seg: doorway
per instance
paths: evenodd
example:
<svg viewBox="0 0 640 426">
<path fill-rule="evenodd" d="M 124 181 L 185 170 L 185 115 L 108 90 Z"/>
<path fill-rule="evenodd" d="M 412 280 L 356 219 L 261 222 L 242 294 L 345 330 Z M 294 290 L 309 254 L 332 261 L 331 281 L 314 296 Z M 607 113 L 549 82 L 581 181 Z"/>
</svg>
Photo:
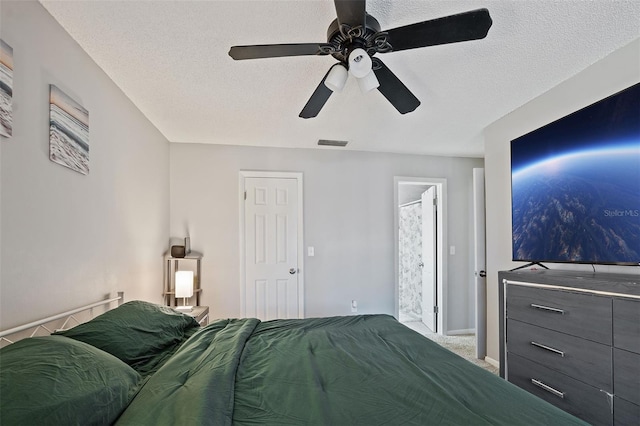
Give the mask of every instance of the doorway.
<svg viewBox="0 0 640 426">
<path fill-rule="evenodd" d="M 446 179 L 436 178 L 394 177 L 394 184 L 396 295 L 396 317 L 401 322 L 422 322 L 430 331 L 442 334 L 446 333 L 446 259 L 444 253 L 446 231 Z"/>
</svg>

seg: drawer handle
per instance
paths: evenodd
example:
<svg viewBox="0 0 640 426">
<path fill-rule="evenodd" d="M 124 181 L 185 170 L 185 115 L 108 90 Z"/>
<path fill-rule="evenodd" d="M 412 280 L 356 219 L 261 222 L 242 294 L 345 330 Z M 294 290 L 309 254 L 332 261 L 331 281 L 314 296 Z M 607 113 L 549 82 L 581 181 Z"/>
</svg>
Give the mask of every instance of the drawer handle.
<svg viewBox="0 0 640 426">
<path fill-rule="evenodd" d="M 542 305 L 534 304 L 533 303 L 529 305 L 532 306 L 530 307 L 537 309 L 548 311 L 555 313 L 564 314 L 564 310 L 550 307 Z"/>
<path fill-rule="evenodd" d="M 531 378 L 531 383 L 538 387 L 539 387 L 548 392 L 563 399 L 564 399 L 564 392 L 559 391 L 553 387 L 549 386 L 542 382 L 538 380 Z"/>
<path fill-rule="evenodd" d="M 551 352 L 555 353 L 563 357 L 565 356 L 564 352 L 560 350 L 532 341 L 531 340 L 530 344 L 539 348 L 544 349 Z"/>
</svg>

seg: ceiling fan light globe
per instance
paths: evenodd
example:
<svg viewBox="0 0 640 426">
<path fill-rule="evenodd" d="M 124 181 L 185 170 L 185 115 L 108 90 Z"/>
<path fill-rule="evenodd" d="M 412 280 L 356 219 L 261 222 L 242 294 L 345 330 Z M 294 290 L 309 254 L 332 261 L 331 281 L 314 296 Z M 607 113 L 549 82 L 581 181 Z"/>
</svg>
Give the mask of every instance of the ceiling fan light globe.
<svg viewBox="0 0 640 426">
<path fill-rule="evenodd" d="M 333 92 L 341 92 L 346 82 L 348 77 L 348 73 L 346 67 L 340 64 L 337 64 L 332 67 L 324 81 L 325 86 Z"/>
<path fill-rule="evenodd" d="M 366 76 L 371 71 L 372 65 L 372 61 L 370 57 L 365 50 L 358 48 L 352 51 L 349 55 L 348 61 L 349 65 L 349 71 L 354 77 L 358 78 L 362 78 Z"/>
<path fill-rule="evenodd" d="M 379 87 L 380 84 L 374 72 L 371 70 L 368 74 L 361 78 L 357 79 L 360 89 L 362 93 L 367 93 Z"/>
</svg>

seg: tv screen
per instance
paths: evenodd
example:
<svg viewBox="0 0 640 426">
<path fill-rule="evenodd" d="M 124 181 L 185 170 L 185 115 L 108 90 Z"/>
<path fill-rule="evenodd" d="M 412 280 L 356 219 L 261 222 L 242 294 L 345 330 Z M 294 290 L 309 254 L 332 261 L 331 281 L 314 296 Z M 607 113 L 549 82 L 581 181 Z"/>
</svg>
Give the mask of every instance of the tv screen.
<svg viewBox="0 0 640 426">
<path fill-rule="evenodd" d="M 512 219 L 512 246 L 513 260 L 532 262 L 560 262 L 640 265 L 640 83 L 633 86 L 511 141 Z"/>
</svg>

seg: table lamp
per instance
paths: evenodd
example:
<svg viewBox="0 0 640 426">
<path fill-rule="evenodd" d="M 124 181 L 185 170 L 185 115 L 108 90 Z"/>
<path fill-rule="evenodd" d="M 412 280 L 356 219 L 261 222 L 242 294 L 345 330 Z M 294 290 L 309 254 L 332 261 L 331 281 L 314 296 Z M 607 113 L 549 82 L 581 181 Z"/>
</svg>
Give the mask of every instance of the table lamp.
<svg viewBox="0 0 640 426">
<path fill-rule="evenodd" d="M 194 275 L 193 271 L 176 271 L 175 276 L 175 298 L 183 298 L 183 306 L 176 307 L 177 310 L 184 311 L 192 311 L 192 306 L 187 306 L 186 299 L 193 296 L 193 292 Z"/>
</svg>

